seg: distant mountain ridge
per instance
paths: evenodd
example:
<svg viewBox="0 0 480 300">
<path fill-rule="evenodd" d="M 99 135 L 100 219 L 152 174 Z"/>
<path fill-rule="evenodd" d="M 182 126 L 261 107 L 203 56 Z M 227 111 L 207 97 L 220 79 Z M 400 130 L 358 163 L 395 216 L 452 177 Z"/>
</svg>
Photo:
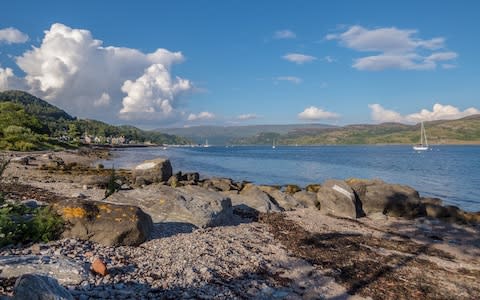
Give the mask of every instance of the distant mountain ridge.
<svg viewBox="0 0 480 300">
<path fill-rule="evenodd" d="M 411 125 L 399 123 L 383 123 L 381 124 L 357 124 L 342 126 L 332 126 L 321 124 L 266 125 L 221 127 L 217 126 L 204 126 L 184 128 L 162 129 L 163 131 L 185 137 L 198 143 L 204 143 L 206 138 L 210 144 L 219 145 L 265 145 L 272 144 L 273 140 L 279 145 L 304 145 L 327 144 L 416 144 L 420 138 L 420 124 Z M 442 120 L 424 122 L 430 144 L 480 144 L 480 115 L 473 115 L 455 120 Z"/>
<path fill-rule="evenodd" d="M 167 128 L 157 129 L 155 130 L 170 134 L 181 136 L 193 141 L 198 144 L 203 144 L 207 138 L 210 145 L 226 145 L 236 143 L 240 140 L 262 134 L 268 134 L 278 136 L 282 134 L 286 134 L 294 130 L 301 129 L 318 129 L 335 128 L 335 126 L 323 124 L 291 124 L 289 125 L 255 125 L 233 126 L 196 126 L 181 128 Z"/>
</svg>

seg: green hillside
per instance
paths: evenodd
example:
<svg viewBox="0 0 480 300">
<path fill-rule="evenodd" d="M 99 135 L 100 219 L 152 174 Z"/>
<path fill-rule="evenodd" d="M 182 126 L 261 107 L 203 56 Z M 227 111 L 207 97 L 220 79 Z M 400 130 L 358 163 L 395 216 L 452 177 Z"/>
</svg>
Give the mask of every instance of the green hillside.
<svg viewBox="0 0 480 300">
<path fill-rule="evenodd" d="M 280 144 L 292 145 L 297 144 L 301 145 L 324 144 L 414 144 L 420 141 L 420 124 L 410 125 L 395 123 L 384 123 L 377 125 L 350 125 L 342 127 L 319 129 L 298 129 L 285 134 L 272 135 L 271 133 L 262 133 L 250 138 L 238 139 L 235 142 L 239 144 L 271 144 L 273 137 Z M 454 120 L 444 120 L 428 122 L 424 123 L 430 144 L 476 144 L 480 143 L 480 115 L 476 115 Z"/>
<path fill-rule="evenodd" d="M 23 151 L 58 148 L 75 147 L 80 144 L 82 136 L 86 133 L 90 136 L 100 138 L 103 142 L 107 142 L 108 138 L 123 137 L 128 141 L 139 143 L 149 142 L 157 144 L 183 144 L 190 143 L 187 139 L 158 132 L 142 130 L 132 126 L 114 126 L 100 121 L 75 118 L 64 111 L 39 98 L 22 91 L 6 91 L 0 93 L 0 149 L 9 150 L 19 150 Z"/>
<path fill-rule="evenodd" d="M 184 137 L 198 144 L 203 144 L 207 138 L 209 143 L 210 144 L 217 145 L 238 144 L 242 144 L 241 140 L 246 140 L 261 135 L 268 135 L 277 136 L 282 134 L 286 134 L 294 130 L 301 129 L 318 129 L 333 128 L 334 126 L 322 124 L 292 124 L 290 125 L 258 125 L 236 126 L 195 126 L 183 128 L 170 128 L 158 129 L 159 131 Z"/>
</svg>

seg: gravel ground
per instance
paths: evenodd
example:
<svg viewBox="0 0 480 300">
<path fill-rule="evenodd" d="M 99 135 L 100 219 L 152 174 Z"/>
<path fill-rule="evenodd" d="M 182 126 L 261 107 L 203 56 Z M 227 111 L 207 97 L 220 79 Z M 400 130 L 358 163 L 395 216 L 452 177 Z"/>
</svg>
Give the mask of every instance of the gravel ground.
<svg viewBox="0 0 480 300">
<path fill-rule="evenodd" d="M 78 299 L 247 299 L 320 299 L 334 297 L 341 299 L 353 298 L 345 293 L 345 289 L 331 279 L 315 271 L 311 265 L 303 260 L 290 256 L 284 247 L 275 241 L 265 225 L 256 222 L 234 226 L 199 229 L 187 234 L 179 234 L 151 240 L 138 247 L 105 247 L 94 243 L 67 239 L 40 245 L 40 253 L 47 256 L 62 255 L 72 258 L 80 264 L 89 264 L 94 257 L 100 257 L 106 264 L 110 274 L 104 277 L 91 273 L 88 279 L 75 286 L 67 286 L 71 293 Z M 32 254 L 32 247 L 2 250 L 0 255 L 25 255 Z M 12 290 L 4 287 L 4 294 Z"/>
</svg>

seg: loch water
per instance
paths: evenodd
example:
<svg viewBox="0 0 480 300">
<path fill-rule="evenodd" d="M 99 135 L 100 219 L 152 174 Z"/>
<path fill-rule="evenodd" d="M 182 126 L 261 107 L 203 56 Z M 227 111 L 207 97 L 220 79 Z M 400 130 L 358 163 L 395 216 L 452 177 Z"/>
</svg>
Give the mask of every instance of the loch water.
<svg viewBox="0 0 480 300">
<path fill-rule="evenodd" d="M 354 177 L 371 179 L 378 178 L 390 183 L 406 184 L 418 190 L 421 196 L 439 197 L 447 204 L 456 205 L 468 211 L 480 211 L 480 146 L 453 146 L 449 145 L 433 146 L 431 150 L 423 152 L 416 152 L 409 146 L 389 146 L 277 146 L 275 150 L 270 146 L 252 146 L 170 147 L 166 149 L 159 147 L 115 149 L 111 160 L 103 162 L 106 167 L 129 168 L 143 161 L 161 156 L 168 157 L 171 161 L 174 172 L 198 172 L 204 177 L 227 177 L 238 181 L 245 180 L 260 184 L 272 184 L 276 185 L 295 184 L 302 186 L 312 183 L 320 183 L 330 178 L 343 179 Z"/>
</svg>

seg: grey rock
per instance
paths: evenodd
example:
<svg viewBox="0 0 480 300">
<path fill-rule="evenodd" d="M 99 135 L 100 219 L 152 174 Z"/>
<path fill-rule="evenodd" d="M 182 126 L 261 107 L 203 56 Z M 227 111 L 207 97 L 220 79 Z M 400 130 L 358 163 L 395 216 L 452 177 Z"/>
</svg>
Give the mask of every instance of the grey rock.
<svg viewBox="0 0 480 300">
<path fill-rule="evenodd" d="M 73 296 L 53 278 L 47 276 L 35 274 L 26 274 L 18 278 L 15 284 L 14 291 L 14 300 L 26 299 L 35 300 L 74 300 Z"/>
<path fill-rule="evenodd" d="M 76 238 L 94 241 L 107 246 L 112 246 L 127 245 L 134 246 L 143 243 L 150 236 L 153 226 L 151 217 L 136 206 L 126 205 L 119 205 L 106 202 L 79 200 L 81 199 L 67 199 L 54 204 L 56 211 L 71 225 L 63 233 L 63 237 Z"/>
<path fill-rule="evenodd" d="M 150 215 L 155 223 L 160 222 L 180 222 L 192 224 L 198 227 L 204 227 L 225 225 L 231 222 L 233 214 L 231 200 L 220 193 L 202 188 L 198 186 L 186 186 L 179 188 L 174 188 L 163 185 L 150 185 L 142 189 L 137 189 L 129 191 L 121 191 L 114 194 L 109 198 L 110 202 L 126 204 L 137 205 Z"/>
<path fill-rule="evenodd" d="M 339 180 L 327 180 L 320 188 L 317 194 L 318 200 L 320 204 L 320 211 L 323 213 L 342 217 L 355 218 L 363 216 L 360 203 L 357 200 L 352 189 L 345 181 Z"/>
<path fill-rule="evenodd" d="M 21 157 L 15 157 L 9 160 L 11 161 L 9 162 L 16 163 L 23 165 L 29 165 L 29 163 L 32 158 L 33 157 L 27 156 L 23 156 Z"/>
<path fill-rule="evenodd" d="M 78 284 L 88 277 L 88 270 L 70 258 L 63 256 L 56 256 L 52 258 L 47 256 L 31 255 L 22 256 L 17 255 L 13 256 L 0 256 L 0 270 L 2 270 L 0 277 L 5 278 L 18 277 L 27 274 L 41 274 L 50 276 L 56 279 L 62 284 Z"/>
<path fill-rule="evenodd" d="M 284 192 L 283 192 L 277 188 L 272 186 L 259 186 L 257 187 L 266 193 L 267 193 L 270 198 L 282 208 L 285 210 L 292 210 L 296 208 L 302 207 L 306 207 L 305 206 L 297 201 L 291 194 Z"/>
<path fill-rule="evenodd" d="M 418 217 L 426 215 L 425 206 L 420 199 L 418 192 L 412 188 L 408 186 L 396 184 L 389 184 L 379 180 L 366 180 L 352 179 L 348 181 L 349 184 L 355 192 L 362 205 L 363 211 L 368 215 L 374 213 L 380 212 L 389 216 L 412 218 Z"/>
<path fill-rule="evenodd" d="M 105 188 L 107 187 L 110 180 L 110 176 L 106 175 L 88 175 L 83 177 L 81 184 L 88 187 L 88 186 L 92 186 L 100 188 Z"/>
<path fill-rule="evenodd" d="M 170 161 L 166 158 L 156 158 L 158 159 L 149 160 L 145 161 L 141 164 L 133 168 L 132 173 L 132 177 L 135 184 L 140 185 L 159 182 L 166 182 L 172 175 L 172 167 Z"/>
<path fill-rule="evenodd" d="M 35 209 L 42 206 L 46 206 L 47 204 L 47 203 L 33 199 L 28 199 L 26 200 L 22 200 L 21 203 L 22 204 L 30 208 Z"/>
<path fill-rule="evenodd" d="M 228 178 L 211 178 L 204 180 L 204 181 L 202 185 L 206 188 L 210 188 L 219 191 L 226 191 L 235 190 L 237 189 L 232 180 Z"/>
<path fill-rule="evenodd" d="M 224 195 L 228 196 L 232 201 L 232 205 L 236 206 L 245 206 L 255 210 L 259 212 L 278 212 L 282 211 L 282 209 L 277 202 L 266 193 L 260 189 L 256 186 L 249 184 L 244 187 L 240 193 L 238 193 L 235 191 L 225 192 Z"/>
<path fill-rule="evenodd" d="M 301 203 L 304 206 L 308 208 L 320 208 L 320 204 L 318 200 L 317 199 L 317 194 L 313 192 L 305 191 L 300 191 L 296 193 L 293 196 L 297 202 Z"/>
</svg>

